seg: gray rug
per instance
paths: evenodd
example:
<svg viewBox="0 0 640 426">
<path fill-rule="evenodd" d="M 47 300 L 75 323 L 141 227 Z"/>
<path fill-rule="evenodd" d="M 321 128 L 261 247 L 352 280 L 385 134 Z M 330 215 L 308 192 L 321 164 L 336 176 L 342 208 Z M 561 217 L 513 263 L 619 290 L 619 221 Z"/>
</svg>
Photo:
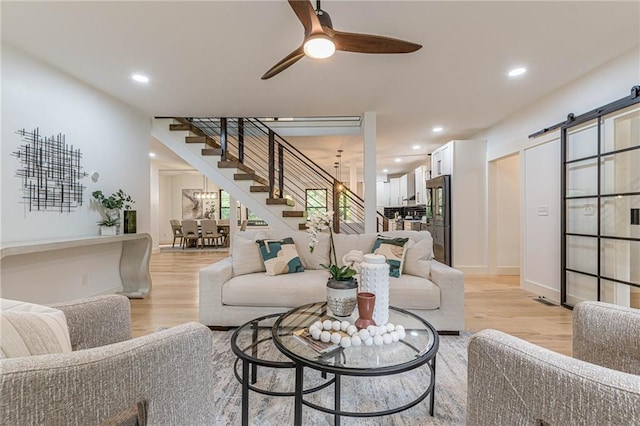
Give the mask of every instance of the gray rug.
<svg viewBox="0 0 640 426">
<path fill-rule="evenodd" d="M 466 348 L 471 333 L 464 333 L 460 336 L 441 336 L 436 367 L 436 389 L 434 418 L 429 415 L 429 399 L 403 412 L 388 416 L 373 418 L 357 418 L 341 417 L 342 425 L 448 425 L 465 424 L 467 381 L 467 361 Z M 362 378 L 342 377 L 342 409 L 348 411 L 377 411 L 391 408 L 408 403 L 423 392 L 429 380 L 429 369 L 425 367 L 399 375 L 373 378 Z M 214 379 L 217 398 L 215 405 L 216 425 L 235 425 L 241 423 L 241 385 L 236 379 L 233 372 L 235 357 L 229 346 L 233 330 L 226 332 L 214 331 L 214 360 L 216 371 Z M 251 425 L 287 425 L 293 423 L 293 397 L 271 397 L 250 391 L 249 417 Z M 257 387 L 274 391 L 292 391 L 294 382 L 294 371 L 286 369 L 270 369 L 259 367 Z M 334 425 L 334 416 L 303 406 L 304 425 Z M 314 394 L 305 396 L 306 400 L 329 407 L 333 405 L 333 385 Z M 324 383 L 318 371 L 305 368 L 305 388 Z M 274 360 L 286 360 L 270 343 L 264 351 L 261 347 L 260 358 Z"/>
</svg>

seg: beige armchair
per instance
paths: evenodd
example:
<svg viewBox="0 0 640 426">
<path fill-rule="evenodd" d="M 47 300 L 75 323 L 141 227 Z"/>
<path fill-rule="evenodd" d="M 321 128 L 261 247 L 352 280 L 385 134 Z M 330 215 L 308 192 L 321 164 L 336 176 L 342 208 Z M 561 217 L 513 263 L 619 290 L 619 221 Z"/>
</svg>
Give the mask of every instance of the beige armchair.
<svg viewBox="0 0 640 426">
<path fill-rule="evenodd" d="M 146 406 L 145 414 L 148 424 L 213 424 L 213 389 L 212 336 L 210 330 L 201 324 L 189 323 L 131 340 L 130 306 L 127 297 L 110 295 L 54 305 L 64 313 L 67 319 L 73 352 L 69 353 L 0 359 L 0 425 L 33 425 L 37 424 L 58 425 L 95 425 L 113 422 L 139 405 Z"/>
<path fill-rule="evenodd" d="M 483 330 L 472 337 L 468 349 L 468 374 L 467 425 L 627 425 L 640 423 L 640 310 L 596 302 L 584 302 L 575 306 L 573 320 L 573 358 L 550 351 L 495 330 Z"/>
</svg>

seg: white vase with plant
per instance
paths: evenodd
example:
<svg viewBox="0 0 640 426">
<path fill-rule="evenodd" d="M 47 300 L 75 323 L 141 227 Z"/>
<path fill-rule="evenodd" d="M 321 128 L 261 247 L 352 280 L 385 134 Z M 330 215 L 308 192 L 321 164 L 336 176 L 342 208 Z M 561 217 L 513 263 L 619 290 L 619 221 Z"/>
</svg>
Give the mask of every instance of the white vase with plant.
<svg viewBox="0 0 640 426">
<path fill-rule="evenodd" d="M 121 189 L 120 189 L 108 197 L 106 197 L 101 190 L 97 190 L 92 193 L 92 196 L 96 202 L 100 204 L 103 210 L 104 219 L 98 222 L 101 231 L 101 235 L 117 235 L 119 232 L 121 210 L 130 210 L 133 203 L 135 203 L 131 196 L 127 194 Z"/>
<path fill-rule="evenodd" d="M 309 246 L 310 252 L 314 251 L 316 245 L 319 241 L 318 236 L 319 232 L 328 231 L 330 242 L 330 265 L 320 264 L 324 269 L 328 270 L 330 277 L 327 283 L 327 304 L 331 312 L 338 317 L 345 317 L 351 315 L 357 303 L 357 296 L 358 286 L 355 276 L 357 271 L 348 265 L 340 267 L 338 263 L 333 234 L 333 212 L 329 211 L 324 214 L 320 213 L 313 215 L 308 218 L 306 223 L 307 231 L 310 235 L 310 242 Z"/>
</svg>

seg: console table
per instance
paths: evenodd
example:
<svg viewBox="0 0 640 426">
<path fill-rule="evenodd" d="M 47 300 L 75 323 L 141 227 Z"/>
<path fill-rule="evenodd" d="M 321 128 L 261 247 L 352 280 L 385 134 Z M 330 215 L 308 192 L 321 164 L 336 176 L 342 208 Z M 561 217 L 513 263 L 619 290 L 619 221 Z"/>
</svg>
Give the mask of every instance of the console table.
<svg viewBox="0 0 640 426">
<path fill-rule="evenodd" d="M 101 236 L 79 237 L 74 238 L 10 243 L 3 245 L 0 249 L 0 260 L 15 256 L 24 256 L 61 250 L 80 248 L 105 244 L 122 243 L 122 249 L 119 266 L 119 273 L 122 281 L 123 291 L 119 293 L 130 298 L 145 298 L 151 290 L 151 280 L 149 269 L 151 250 L 151 236 L 145 232 L 138 234 L 125 234 L 113 236 Z"/>
</svg>

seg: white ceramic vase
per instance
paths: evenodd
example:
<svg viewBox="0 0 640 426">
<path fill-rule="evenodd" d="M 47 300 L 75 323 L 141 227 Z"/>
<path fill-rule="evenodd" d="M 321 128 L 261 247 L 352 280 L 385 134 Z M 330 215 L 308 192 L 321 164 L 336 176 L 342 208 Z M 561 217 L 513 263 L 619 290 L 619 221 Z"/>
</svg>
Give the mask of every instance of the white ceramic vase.
<svg viewBox="0 0 640 426">
<path fill-rule="evenodd" d="M 364 254 L 364 261 L 360 264 L 361 270 L 361 291 L 366 292 L 374 293 L 376 296 L 373 318 L 376 324 L 383 325 L 388 323 L 389 315 L 389 266 L 386 262 L 385 256 L 372 254 Z"/>
</svg>

